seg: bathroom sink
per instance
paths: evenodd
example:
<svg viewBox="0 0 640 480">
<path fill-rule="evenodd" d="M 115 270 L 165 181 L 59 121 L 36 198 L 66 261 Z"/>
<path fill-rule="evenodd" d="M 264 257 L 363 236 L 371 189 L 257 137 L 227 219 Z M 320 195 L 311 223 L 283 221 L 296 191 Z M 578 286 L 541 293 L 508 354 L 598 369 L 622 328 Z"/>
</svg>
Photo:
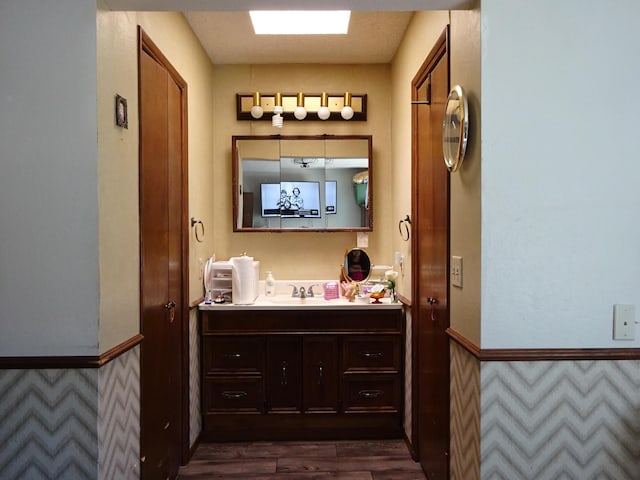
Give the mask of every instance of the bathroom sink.
<svg viewBox="0 0 640 480">
<path fill-rule="evenodd" d="M 320 305 L 329 303 L 322 297 L 308 297 L 304 298 L 284 296 L 277 296 L 273 297 L 267 297 L 267 301 L 271 303 L 283 305 L 305 305 L 303 304 L 312 305 Z"/>
</svg>

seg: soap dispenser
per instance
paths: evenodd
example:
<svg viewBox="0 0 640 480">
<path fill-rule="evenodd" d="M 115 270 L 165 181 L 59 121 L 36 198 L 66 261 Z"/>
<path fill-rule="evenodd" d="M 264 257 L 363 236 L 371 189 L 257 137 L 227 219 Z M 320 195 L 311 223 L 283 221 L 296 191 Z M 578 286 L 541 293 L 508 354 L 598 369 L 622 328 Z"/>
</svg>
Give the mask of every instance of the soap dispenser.
<svg viewBox="0 0 640 480">
<path fill-rule="evenodd" d="M 265 282 L 265 292 L 266 296 L 271 297 L 275 296 L 275 292 L 276 288 L 275 278 L 273 276 L 271 271 L 267 271 L 267 274 Z"/>
</svg>

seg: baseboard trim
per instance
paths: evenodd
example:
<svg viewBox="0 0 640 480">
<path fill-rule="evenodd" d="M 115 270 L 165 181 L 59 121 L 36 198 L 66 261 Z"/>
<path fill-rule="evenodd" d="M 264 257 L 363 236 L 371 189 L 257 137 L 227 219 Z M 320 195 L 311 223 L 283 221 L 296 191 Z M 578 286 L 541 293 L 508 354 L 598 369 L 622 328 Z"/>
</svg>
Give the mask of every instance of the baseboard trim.
<svg viewBox="0 0 640 480">
<path fill-rule="evenodd" d="M 116 346 L 97 356 L 47 356 L 13 357 L 0 357 L 0 369 L 69 369 L 100 368 L 141 343 L 144 338 L 142 334 L 137 334 Z"/>
<path fill-rule="evenodd" d="M 452 328 L 448 328 L 446 332 L 450 338 L 480 361 L 557 361 L 580 360 L 640 360 L 640 348 L 594 348 L 574 349 L 570 348 L 548 349 L 481 349 L 473 342 Z"/>
</svg>

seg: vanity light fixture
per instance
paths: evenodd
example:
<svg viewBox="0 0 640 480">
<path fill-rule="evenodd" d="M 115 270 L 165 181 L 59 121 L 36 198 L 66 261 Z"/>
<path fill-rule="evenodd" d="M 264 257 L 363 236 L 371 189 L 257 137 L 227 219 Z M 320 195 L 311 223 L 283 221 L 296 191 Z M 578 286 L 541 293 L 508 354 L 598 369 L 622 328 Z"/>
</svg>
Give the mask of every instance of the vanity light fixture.
<svg viewBox="0 0 640 480">
<path fill-rule="evenodd" d="M 263 115 L 264 111 L 261 105 L 261 95 L 258 91 L 253 94 L 253 104 L 250 111 L 251 115 L 252 118 L 256 119 L 260 119 Z"/>
<path fill-rule="evenodd" d="M 307 112 L 304 105 L 304 93 L 299 92 L 297 95 L 297 105 L 295 110 L 294 111 L 294 117 L 298 120 L 303 120 L 307 117 Z"/>
<path fill-rule="evenodd" d="M 352 97 L 350 92 L 345 92 L 344 97 L 344 106 L 341 111 L 341 117 L 346 120 L 351 120 L 349 119 L 353 118 L 354 112 L 352 107 L 351 106 Z"/>
<path fill-rule="evenodd" d="M 318 117 L 322 120 L 327 120 L 330 116 L 330 111 L 328 107 L 328 96 L 326 92 L 321 93 L 321 104 L 320 108 L 317 113 Z"/>
<path fill-rule="evenodd" d="M 273 126 L 280 128 L 280 120 L 315 121 L 367 121 L 367 94 L 346 92 L 341 93 L 302 93 L 268 93 L 264 92 L 242 93 L 236 93 L 236 106 L 237 120 L 262 121 L 272 121 Z"/>
<path fill-rule="evenodd" d="M 283 128 L 283 119 L 282 115 L 283 111 L 282 102 L 282 97 L 280 93 L 275 93 L 275 103 L 273 111 L 275 113 L 272 117 L 272 126 L 278 128 Z"/>
</svg>

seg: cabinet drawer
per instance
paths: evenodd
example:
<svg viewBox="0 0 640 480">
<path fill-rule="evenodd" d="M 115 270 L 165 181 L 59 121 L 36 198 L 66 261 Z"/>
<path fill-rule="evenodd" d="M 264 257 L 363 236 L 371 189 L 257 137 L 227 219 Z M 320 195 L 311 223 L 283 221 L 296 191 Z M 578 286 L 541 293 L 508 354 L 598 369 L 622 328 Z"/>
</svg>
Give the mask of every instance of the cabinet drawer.
<svg viewBox="0 0 640 480">
<path fill-rule="evenodd" d="M 240 337 L 226 336 L 204 336 L 203 361 L 204 375 L 227 374 L 231 374 L 235 375 L 242 374 L 262 374 L 264 370 L 264 343 L 261 337 L 255 336 Z"/>
<path fill-rule="evenodd" d="M 263 389 L 263 382 L 261 377 L 223 377 L 221 378 L 209 378 L 205 380 L 203 396 L 204 396 L 205 414 L 212 413 L 227 413 L 231 412 L 242 413 L 260 413 L 264 410 Z"/>
<path fill-rule="evenodd" d="M 376 371 L 388 371 L 396 372 L 400 370 L 400 338 L 396 336 L 349 336 L 344 338 L 343 345 L 343 372 Z"/>
<path fill-rule="evenodd" d="M 374 412 L 400 412 L 401 391 L 399 379 L 397 375 L 349 375 L 343 377 L 343 408 L 345 413 L 365 412 L 369 413 Z"/>
</svg>

